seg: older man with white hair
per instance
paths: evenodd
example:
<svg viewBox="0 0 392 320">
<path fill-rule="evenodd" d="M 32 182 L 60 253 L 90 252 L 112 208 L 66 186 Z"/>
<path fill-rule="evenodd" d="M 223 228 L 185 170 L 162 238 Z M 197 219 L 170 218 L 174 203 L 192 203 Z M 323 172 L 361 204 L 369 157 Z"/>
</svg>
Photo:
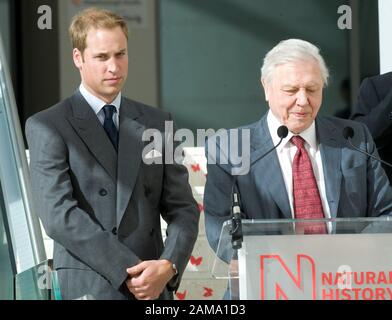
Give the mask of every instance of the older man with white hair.
<svg viewBox="0 0 392 320">
<path fill-rule="evenodd" d="M 261 81 L 270 110 L 259 121 L 241 128 L 250 130 L 250 157 L 252 165 L 247 175 L 239 175 L 235 180 L 230 173 L 231 164 L 208 164 L 208 173 L 204 199 L 204 204 L 206 219 L 206 233 L 210 244 L 216 251 L 222 223 L 230 218 L 231 210 L 231 194 L 234 181 L 241 196 L 242 209 L 245 219 L 310 219 L 356 217 L 372 217 L 390 213 L 392 209 L 392 191 L 380 162 L 354 149 L 346 138 L 349 133 L 352 144 L 377 157 L 377 150 L 368 130 L 364 124 L 332 117 L 324 117 L 318 115 L 322 102 L 323 89 L 327 86 L 329 73 L 324 60 L 317 47 L 306 41 L 295 39 L 290 39 L 281 42 L 266 54 L 262 68 Z M 326 224 L 309 224 L 299 232 L 305 234 L 324 233 L 328 232 Z M 281 140 L 276 131 L 283 125 L 289 130 L 287 136 Z M 279 146 L 270 153 L 267 152 L 279 143 Z"/>
</svg>

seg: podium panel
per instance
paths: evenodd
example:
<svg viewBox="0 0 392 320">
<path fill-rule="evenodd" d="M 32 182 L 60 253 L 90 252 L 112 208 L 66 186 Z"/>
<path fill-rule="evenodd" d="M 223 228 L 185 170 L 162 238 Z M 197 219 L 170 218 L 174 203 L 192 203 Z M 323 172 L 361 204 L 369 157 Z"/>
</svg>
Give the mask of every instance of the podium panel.
<svg viewBox="0 0 392 320">
<path fill-rule="evenodd" d="M 228 278 L 231 299 L 276 300 L 392 300 L 392 220 L 388 217 L 374 218 L 302 220 L 242 220 L 243 241 L 240 249 L 236 250 L 232 249 L 231 228 L 231 221 L 226 222 L 223 226 L 212 273 L 215 278 Z M 326 224 L 328 234 L 304 234 L 308 224 Z"/>
</svg>

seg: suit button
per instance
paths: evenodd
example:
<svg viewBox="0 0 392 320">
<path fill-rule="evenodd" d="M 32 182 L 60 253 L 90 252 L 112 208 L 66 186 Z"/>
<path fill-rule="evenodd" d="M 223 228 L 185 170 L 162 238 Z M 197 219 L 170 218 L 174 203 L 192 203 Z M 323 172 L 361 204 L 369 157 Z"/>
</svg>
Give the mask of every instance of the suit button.
<svg viewBox="0 0 392 320">
<path fill-rule="evenodd" d="M 112 230 L 112 234 L 115 235 L 117 235 L 117 229 L 115 226 Z"/>
<path fill-rule="evenodd" d="M 389 119 L 392 120 L 392 112 L 390 112 L 389 115 Z"/>
<path fill-rule="evenodd" d="M 104 197 L 105 196 L 108 194 L 107 190 L 103 189 L 102 188 L 99 192 L 99 195 Z"/>
</svg>

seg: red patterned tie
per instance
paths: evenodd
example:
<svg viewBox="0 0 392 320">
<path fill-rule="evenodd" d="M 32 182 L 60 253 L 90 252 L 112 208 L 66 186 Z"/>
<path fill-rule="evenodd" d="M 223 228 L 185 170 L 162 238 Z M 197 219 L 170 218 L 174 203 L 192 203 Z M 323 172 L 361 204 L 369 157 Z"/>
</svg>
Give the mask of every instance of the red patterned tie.
<svg viewBox="0 0 392 320">
<path fill-rule="evenodd" d="M 304 141 L 302 137 L 298 136 L 292 136 L 291 141 L 298 149 L 294 157 L 292 169 L 293 177 L 294 214 L 296 219 L 320 219 L 324 218 L 324 214 L 321 200 L 318 188 L 309 156 L 304 146 Z M 326 234 L 326 227 L 324 223 L 307 223 L 302 226 L 297 223 L 297 230 L 303 228 L 305 234 Z"/>
</svg>

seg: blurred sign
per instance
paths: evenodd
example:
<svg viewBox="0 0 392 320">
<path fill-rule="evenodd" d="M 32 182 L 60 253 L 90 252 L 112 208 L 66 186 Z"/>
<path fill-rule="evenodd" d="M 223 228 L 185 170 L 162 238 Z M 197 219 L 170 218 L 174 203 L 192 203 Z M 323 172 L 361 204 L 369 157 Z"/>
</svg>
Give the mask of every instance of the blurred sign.
<svg viewBox="0 0 392 320">
<path fill-rule="evenodd" d="M 106 9 L 111 11 L 123 17 L 127 22 L 129 28 L 147 28 L 147 2 L 152 0 L 68 0 L 68 18 L 71 22 L 72 17 L 80 11 L 90 7 L 97 7 Z"/>
</svg>

